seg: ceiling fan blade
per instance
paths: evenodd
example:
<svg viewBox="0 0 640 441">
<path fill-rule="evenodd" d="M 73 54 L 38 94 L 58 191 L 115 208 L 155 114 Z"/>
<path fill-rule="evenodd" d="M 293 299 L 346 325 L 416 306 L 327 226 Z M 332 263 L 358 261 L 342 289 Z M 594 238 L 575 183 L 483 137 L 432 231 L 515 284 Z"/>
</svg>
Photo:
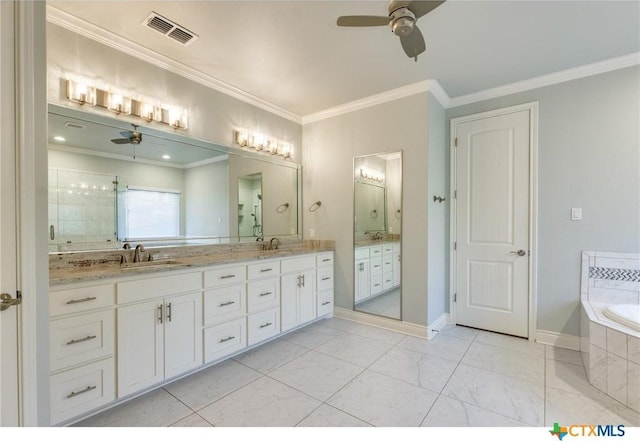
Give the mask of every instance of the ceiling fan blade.
<svg viewBox="0 0 640 441">
<path fill-rule="evenodd" d="M 360 27 L 373 26 L 379 26 L 388 25 L 391 19 L 390 17 L 386 16 L 342 16 L 337 19 L 337 25 L 340 26 Z"/>
<path fill-rule="evenodd" d="M 400 38 L 401 43 L 404 50 L 408 57 L 412 58 L 416 58 L 417 62 L 417 56 L 422 53 L 426 50 L 426 46 L 424 38 L 420 30 L 417 26 L 414 26 L 413 30 L 407 35 Z"/>
<path fill-rule="evenodd" d="M 427 14 L 437 7 L 441 5 L 445 1 L 410 1 L 407 7 L 415 15 L 416 19 Z"/>
<path fill-rule="evenodd" d="M 120 135 L 124 137 L 125 138 L 130 138 L 132 136 L 132 132 L 128 131 L 123 131 L 119 133 L 121 134 Z"/>
<path fill-rule="evenodd" d="M 128 138 L 120 138 L 116 139 L 113 139 L 110 141 L 116 144 L 126 144 L 130 143 L 130 139 Z"/>
</svg>

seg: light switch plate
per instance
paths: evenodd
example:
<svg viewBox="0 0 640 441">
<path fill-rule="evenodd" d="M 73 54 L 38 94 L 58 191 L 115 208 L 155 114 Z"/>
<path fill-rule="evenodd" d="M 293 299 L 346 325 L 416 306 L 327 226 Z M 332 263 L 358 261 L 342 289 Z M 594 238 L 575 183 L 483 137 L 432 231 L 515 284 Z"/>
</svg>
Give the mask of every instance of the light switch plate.
<svg viewBox="0 0 640 441">
<path fill-rule="evenodd" d="M 582 220 L 582 209 L 580 208 L 571 208 L 571 220 Z"/>
</svg>

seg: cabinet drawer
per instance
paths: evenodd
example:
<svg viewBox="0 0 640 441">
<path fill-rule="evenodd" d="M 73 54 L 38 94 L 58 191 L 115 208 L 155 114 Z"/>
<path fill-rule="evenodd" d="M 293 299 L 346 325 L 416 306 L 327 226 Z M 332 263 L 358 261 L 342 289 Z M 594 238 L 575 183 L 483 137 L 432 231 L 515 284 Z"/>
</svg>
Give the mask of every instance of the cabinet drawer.
<svg viewBox="0 0 640 441">
<path fill-rule="evenodd" d="M 383 273 L 383 280 L 382 278 L 383 285 L 382 283 L 383 288 L 382 289 L 386 291 L 394 286 L 394 283 L 393 272 L 387 272 Z"/>
<path fill-rule="evenodd" d="M 246 279 L 246 265 L 239 266 L 227 266 L 204 271 L 204 287 L 206 288 L 219 286 L 224 284 L 244 282 Z"/>
<path fill-rule="evenodd" d="M 369 256 L 372 258 L 380 257 L 382 254 L 382 246 L 372 246 L 370 247 L 369 248 Z"/>
<path fill-rule="evenodd" d="M 370 261 L 370 270 L 371 274 L 381 274 L 382 272 L 382 260 L 381 256 L 376 258 L 371 258 Z"/>
<path fill-rule="evenodd" d="M 317 316 L 319 317 L 333 312 L 334 300 L 334 294 L 333 290 L 325 291 L 317 294 Z"/>
<path fill-rule="evenodd" d="M 322 267 L 318 268 L 317 273 L 317 291 L 322 291 L 330 289 L 333 289 L 334 284 L 334 280 L 333 275 L 334 271 L 333 266 L 329 267 Z"/>
<path fill-rule="evenodd" d="M 50 376 L 51 423 L 56 424 L 90 411 L 100 406 L 107 404 L 115 399 L 115 379 L 114 358 L 110 358 Z"/>
<path fill-rule="evenodd" d="M 382 253 L 383 255 L 392 254 L 393 252 L 393 244 L 385 244 L 383 245 L 382 246 Z"/>
<path fill-rule="evenodd" d="M 114 355 L 114 337 L 115 333 L 114 320 L 114 311 L 110 310 L 97 313 L 89 313 L 84 315 L 58 320 L 51 320 L 50 325 L 50 370 L 55 371 L 105 356 Z"/>
<path fill-rule="evenodd" d="M 219 323 L 231 319 L 242 316 L 246 313 L 246 285 L 243 283 L 239 285 L 234 285 L 204 292 L 204 325 L 210 325 Z"/>
<path fill-rule="evenodd" d="M 265 261 L 253 264 L 247 265 L 247 276 L 248 280 L 252 280 L 259 279 L 267 277 L 278 276 L 280 272 L 280 260 L 272 260 L 270 261 Z"/>
<path fill-rule="evenodd" d="M 247 337 L 246 318 L 244 317 L 232 321 L 208 328 L 204 329 L 204 359 L 205 363 L 211 362 L 240 350 L 247 346 Z"/>
<path fill-rule="evenodd" d="M 369 249 L 370 248 L 366 247 L 355 248 L 355 260 L 368 259 L 369 257 Z"/>
<path fill-rule="evenodd" d="M 202 277 L 200 272 L 183 274 L 122 282 L 117 284 L 117 301 L 119 304 L 161 297 L 173 294 L 184 293 L 196 290 L 201 289 L 202 285 Z"/>
<path fill-rule="evenodd" d="M 316 256 L 316 266 L 324 266 L 333 265 L 334 261 L 334 253 L 332 252 L 323 252 L 325 253 L 321 253 Z"/>
<path fill-rule="evenodd" d="M 280 306 L 280 282 L 279 277 L 275 279 L 267 279 L 259 281 L 249 282 L 247 290 L 248 306 L 248 314 Z"/>
<path fill-rule="evenodd" d="M 115 304 L 115 284 L 101 285 L 77 288 L 50 292 L 49 307 L 50 316 L 55 316 L 86 311 L 103 307 L 112 306 Z"/>
<path fill-rule="evenodd" d="M 307 256 L 288 259 L 283 259 L 281 262 L 281 270 L 283 274 L 291 272 L 295 272 L 307 269 L 315 268 L 316 264 L 316 259 L 315 255 L 311 255 Z"/>
<path fill-rule="evenodd" d="M 394 255 L 391 254 L 387 255 L 383 255 L 382 261 L 383 265 L 383 272 L 392 271 L 393 269 L 393 256 Z"/>
<path fill-rule="evenodd" d="M 267 339 L 280 333 L 280 312 L 277 308 L 248 316 L 247 322 L 248 344 L 250 346 Z"/>
<path fill-rule="evenodd" d="M 383 285 L 382 274 L 372 274 L 371 277 L 370 289 L 371 295 L 377 294 L 381 292 L 383 289 Z"/>
</svg>

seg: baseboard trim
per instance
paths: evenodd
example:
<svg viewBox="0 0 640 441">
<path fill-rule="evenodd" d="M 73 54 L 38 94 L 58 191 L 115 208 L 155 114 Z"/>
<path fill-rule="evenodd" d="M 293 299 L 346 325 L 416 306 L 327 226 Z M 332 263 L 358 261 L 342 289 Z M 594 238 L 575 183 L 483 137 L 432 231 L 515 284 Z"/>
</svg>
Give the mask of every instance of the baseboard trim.
<svg viewBox="0 0 640 441">
<path fill-rule="evenodd" d="M 425 326 L 415 324 L 360 312 L 345 308 L 335 307 L 334 312 L 335 317 L 370 325 L 423 338 L 429 338 L 429 329 Z"/>
<path fill-rule="evenodd" d="M 535 341 L 539 343 L 565 349 L 576 350 L 576 351 L 580 350 L 580 338 L 576 336 L 554 332 L 553 331 L 537 330 L 536 335 Z"/>
<path fill-rule="evenodd" d="M 428 325 L 427 330 L 427 338 L 430 339 L 436 336 L 439 331 L 445 326 L 449 323 L 449 313 L 442 313 L 432 324 Z"/>
</svg>

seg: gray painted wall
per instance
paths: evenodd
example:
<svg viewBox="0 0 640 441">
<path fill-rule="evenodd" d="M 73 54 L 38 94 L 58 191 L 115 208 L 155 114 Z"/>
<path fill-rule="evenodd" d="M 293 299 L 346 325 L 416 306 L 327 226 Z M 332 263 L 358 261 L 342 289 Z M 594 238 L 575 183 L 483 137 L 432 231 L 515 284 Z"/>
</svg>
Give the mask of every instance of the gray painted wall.
<svg viewBox="0 0 640 441">
<path fill-rule="evenodd" d="M 538 329 L 579 336 L 579 308 L 581 251 L 588 250 L 640 253 L 640 69 L 637 66 L 446 110 L 448 119 L 533 101 L 539 101 L 538 235 Z M 583 221 L 570 221 L 571 207 L 580 207 L 583 211 Z"/>
<path fill-rule="evenodd" d="M 402 150 L 403 154 L 402 296 L 402 320 L 421 325 L 427 325 L 427 226 L 428 182 L 428 93 L 420 94 L 400 99 L 305 125 L 303 129 L 303 214 L 304 236 L 308 238 L 310 229 L 314 229 L 316 238 L 336 240 L 335 287 L 335 301 L 337 306 L 349 309 L 353 308 L 353 274 L 354 264 L 353 241 L 353 156 Z M 306 208 L 318 199 L 323 203 L 319 210 L 311 213 Z"/>
<path fill-rule="evenodd" d="M 428 218 L 426 228 L 428 236 L 428 259 L 427 263 L 428 281 L 428 323 L 432 324 L 448 310 L 448 297 L 449 239 L 449 225 L 448 221 L 449 207 L 449 165 L 445 126 L 446 122 L 445 110 L 435 97 L 429 94 L 428 103 L 428 166 L 427 170 L 428 186 L 427 196 Z M 433 196 L 439 196 L 447 198 L 445 202 L 434 202 Z"/>
</svg>

